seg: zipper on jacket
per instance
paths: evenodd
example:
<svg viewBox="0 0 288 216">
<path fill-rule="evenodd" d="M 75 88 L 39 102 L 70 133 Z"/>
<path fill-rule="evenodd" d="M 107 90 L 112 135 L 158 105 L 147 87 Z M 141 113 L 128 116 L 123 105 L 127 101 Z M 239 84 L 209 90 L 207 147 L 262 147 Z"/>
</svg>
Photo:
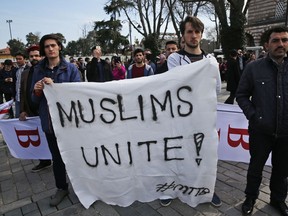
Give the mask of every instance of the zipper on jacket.
<svg viewBox="0 0 288 216">
<path fill-rule="evenodd" d="M 278 137 L 279 129 L 279 124 L 281 121 L 280 117 L 281 115 L 281 103 L 282 99 L 281 95 L 282 89 L 282 75 L 284 67 L 284 62 L 280 64 L 277 64 L 277 75 L 276 92 L 276 126 L 275 137 Z"/>
</svg>

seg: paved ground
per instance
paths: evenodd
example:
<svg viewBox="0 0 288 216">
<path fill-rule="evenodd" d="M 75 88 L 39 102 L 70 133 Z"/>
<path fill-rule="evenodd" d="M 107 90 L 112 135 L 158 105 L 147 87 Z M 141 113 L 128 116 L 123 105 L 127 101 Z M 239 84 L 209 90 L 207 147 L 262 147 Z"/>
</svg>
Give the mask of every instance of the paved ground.
<svg viewBox="0 0 288 216">
<path fill-rule="evenodd" d="M 0 137 L 0 216 L 40 216 L 44 215 L 55 216 L 72 216 L 76 215 L 83 216 L 166 216 L 216 215 L 227 215 L 234 216 L 241 215 L 241 205 L 244 199 L 244 192 L 247 168 L 247 164 L 225 161 L 218 161 L 218 170 L 216 186 L 216 192 L 222 200 L 223 204 L 220 208 L 215 208 L 208 204 L 202 204 L 194 208 L 187 205 L 178 200 L 174 200 L 169 207 L 162 207 L 157 200 L 147 203 L 134 202 L 131 206 L 123 208 L 123 207 L 108 205 L 100 201 L 96 202 L 87 210 L 81 205 L 71 186 L 69 195 L 58 207 L 50 207 L 49 204 L 50 197 L 54 194 L 56 189 L 53 176 L 52 167 L 37 173 L 32 173 L 31 168 L 39 162 L 36 160 L 20 160 L 12 157 L 3 141 L 2 137 Z M 269 201 L 269 187 L 270 167 L 265 167 L 260 195 L 255 207 L 253 215 L 269 215 L 274 216 L 280 215 L 267 204 Z M 218 98 L 221 103 L 226 99 L 228 94 L 225 90 L 225 84 L 222 93 Z"/>
</svg>

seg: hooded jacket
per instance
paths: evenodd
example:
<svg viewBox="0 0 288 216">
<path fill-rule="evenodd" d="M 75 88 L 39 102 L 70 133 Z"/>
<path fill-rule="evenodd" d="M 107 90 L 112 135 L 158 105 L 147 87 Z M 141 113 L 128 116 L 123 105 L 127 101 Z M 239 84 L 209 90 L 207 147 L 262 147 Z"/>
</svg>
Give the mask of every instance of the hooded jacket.
<svg viewBox="0 0 288 216">
<path fill-rule="evenodd" d="M 183 49 L 169 55 L 167 63 L 168 67 L 169 70 L 177 66 L 185 65 L 190 64 L 192 63 L 188 56 L 187 56 L 185 51 Z M 220 73 L 219 71 L 216 83 L 216 91 L 218 95 L 221 91 L 221 82 Z M 206 53 L 202 50 L 201 49 L 203 57 L 204 58 L 212 58 L 216 61 L 215 57 L 210 54 L 204 54 Z"/>
</svg>

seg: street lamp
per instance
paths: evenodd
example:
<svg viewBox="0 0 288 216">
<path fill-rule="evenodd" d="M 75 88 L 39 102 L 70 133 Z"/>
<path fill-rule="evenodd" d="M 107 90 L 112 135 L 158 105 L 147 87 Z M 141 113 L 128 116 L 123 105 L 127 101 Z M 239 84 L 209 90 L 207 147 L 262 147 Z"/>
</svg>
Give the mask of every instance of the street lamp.
<svg viewBox="0 0 288 216">
<path fill-rule="evenodd" d="M 6 24 L 7 22 L 9 26 L 10 36 L 11 41 L 12 39 L 12 35 L 11 26 L 12 20 L 6 20 Z"/>
<path fill-rule="evenodd" d="M 133 45 L 132 42 L 133 44 L 132 39 L 132 22 L 136 24 L 137 26 L 137 28 L 141 28 L 141 25 L 135 21 L 123 20 L 122 23 L 128 23 L 129 25 L 129 41 L 130 45 L 129 45 L 132 50 Z"/>
</svg>

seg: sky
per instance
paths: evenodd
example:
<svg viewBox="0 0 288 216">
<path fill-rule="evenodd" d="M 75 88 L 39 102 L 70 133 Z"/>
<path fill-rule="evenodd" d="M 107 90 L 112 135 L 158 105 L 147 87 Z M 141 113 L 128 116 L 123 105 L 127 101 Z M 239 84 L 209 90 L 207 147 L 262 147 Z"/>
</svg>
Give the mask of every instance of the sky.
<svg viewBox="0 0 288 216">
<path fill-rule="evenodd" d="M 51 33 L 62 33 L 68 42 L 73 40 L 77 40 L 83 35 L 82 31 L 86 25 L 88 31 L 92 30 L 93 24 L 94 21 L 107 20 L 111 17 L 104 12 L 103 8 L 107 0 L 86 0 L 82 1 L 74 0 L 31 0 L 27 1 L 19 0 L 1 0 L 0 15 L 0 49 L 6 47 L 10 37 L 9 25 L 5 20 L 12 20 L 11 25 L 12 38 L 19 39 L 26 44 L 26 35 L 31 32 L 33 33 L 40 32 L 40 36 Z"/>
<path fill-rule="evenodd" d="M 110 15 L 106 14 L 103 9 L 108 0 L 86 0 L 82 1 L 74 0 L 31 0 L 27 1 L 19 0 L 2 0 L 0 10 L 0 49 L 7 47 L 7 43 L 10 39 L 10 33 L 8 20 L 12 20 L 11 24 L 12 39 L 19 39 L 26 45 L 26 35 L 32 32 L 33 34 L 40 33 L 40 37 L 46 34 L 53 33 L 62 33 L 66 39 L 67 42 L 78 39 L 83 36 L 83 30 L 86 27 L 87 32 L 92 30 L 94 21 L 106 20 L 110 19 Z M 125 35 L 129 35 L 128 24 L 124 22 L 121 34 Z M 135 30 L 132 30 L 132 40 L 136 37 L 140 40 L 142 39 L 141 35 L 137 34 Z M 121 20 L 125 20 L 125 17 L 120 17 Z"/>
</svg>

